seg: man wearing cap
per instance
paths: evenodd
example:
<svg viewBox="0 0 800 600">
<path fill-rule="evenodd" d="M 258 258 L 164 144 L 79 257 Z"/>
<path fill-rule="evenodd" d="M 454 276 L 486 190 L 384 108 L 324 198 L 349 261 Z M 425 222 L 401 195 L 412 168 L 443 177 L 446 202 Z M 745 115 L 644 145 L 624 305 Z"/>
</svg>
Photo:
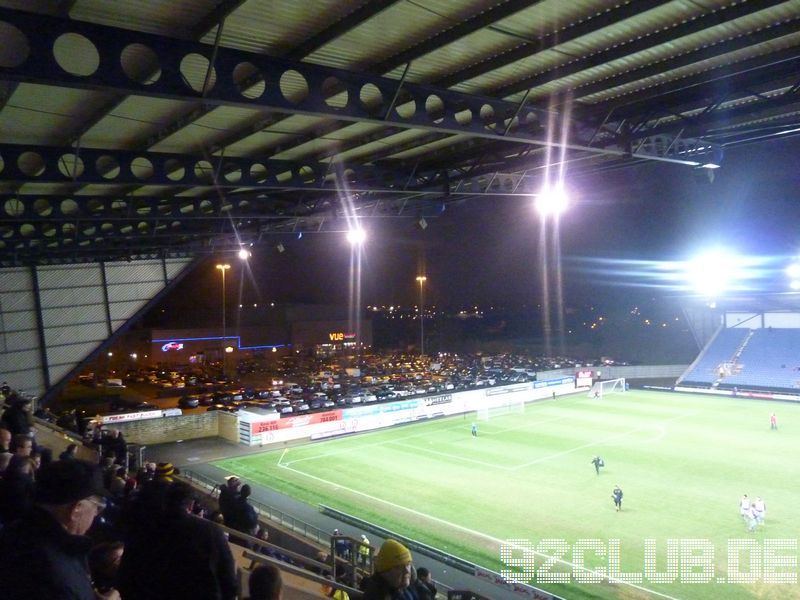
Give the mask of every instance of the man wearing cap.
<svg viewBox="0 0 800 600">
<path fill-rule="evenodd" d="M 114 589 L 99 594 L 94 588 L 88 571 L 87 558 L 92 543 L 84 535 L 105 506 L 105 490 L 102 484 L 102 474 L 96 466 L 80 460 L 54 462 L 42 468 L 38 475 L 34 507 L 29 514 L 0 531 L 0 587 L 4 600 L 26 600 L 44 598 L 51 600 L 120 600 L 120 594 Z"/>
<path fill-rule="evenodd" d="M 362 586 L 364 590 L 363 600 L 416 600 L 416 596 L 410 588 L 412 564 L 412 557 L 410 552 L 403 544 L 393 539 L 387 539 L 380 548 L 374 559 L 374 574 L 364 580 Z"/>
<path fill-rule="evenodd" d="M 167 462 L 162 462 L 157 464 L 155 471 L 154 479 L 160 481 L 168 483 L 173 483 L 173 477 L 175 474 L 179 474 L 171 463 Z"/>
</svg>

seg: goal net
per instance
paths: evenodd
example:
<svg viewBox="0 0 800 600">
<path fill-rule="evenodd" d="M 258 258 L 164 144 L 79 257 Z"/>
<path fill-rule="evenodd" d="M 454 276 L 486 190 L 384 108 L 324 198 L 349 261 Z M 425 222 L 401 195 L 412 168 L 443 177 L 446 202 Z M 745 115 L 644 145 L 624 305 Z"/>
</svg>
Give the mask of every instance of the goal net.
<svg viewBox="0 0 800 600">
<path fill-rule="evenodd" d="M 478 420 L 485 421 L 502 416 L 512 414 L 523 414 L 525 411 L 525 404 L 522 399 L 512 400 L 510 399 L 501 404 L 490 407 L 482 407 L 477 409 L 476 416 Z"/>
<path fill-rule="evenodd" d="M 588 394 L 588 397 L 593 397 L 602 398 L 604 395 L 614 393 L 622 393 L 626 392 L 626 382 L 624 378 L 623 378 L 595 382 Z"/>
</svg>

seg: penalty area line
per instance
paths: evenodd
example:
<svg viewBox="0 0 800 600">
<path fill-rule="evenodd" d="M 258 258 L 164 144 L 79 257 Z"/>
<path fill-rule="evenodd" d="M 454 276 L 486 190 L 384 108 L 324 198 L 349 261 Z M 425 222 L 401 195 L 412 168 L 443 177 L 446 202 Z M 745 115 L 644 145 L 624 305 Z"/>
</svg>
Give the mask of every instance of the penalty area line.
<svg viewBox="0 0 800 600">
<path fill-rule="evenodd" d="M 426 513 L 410 508 L 401 505 L 317 476 L 306 473 L 279 462 L 279 466 L 297 474 L 338 489 L 344 490 L 351 493 L 411 514 L 489 541 L 500 545 L 507 544 L 516 549 L 531 551 L 530 550 L 489 535 Z M 669 600 L 681 600 L 675 597 L 643 586 L 605 575 L 609 582 L 628 586 L 653 595 Z M 533 551 L 534 554 L 540 557 L 552 560 L 553 562 L 589 573 L 595 572 L 583 566 L 562 559 L 558 559 L 546 554 Z"/>
<path fill-rule="evenodd" d="M 594 441 L 566 450 L 545 456 L 512 467 L 508 467 L 508 470 L 515 471 L 524 468 L 579 451 L 589 447 L 605 444 L 618 440 L 639 432 L 648 430 L 656 427 L 660 432 L 657 440 L 662 439 L 666 432 L 662 424 L 695 415 L 697 411 L 681 414 L 655 424 L 636 428 L 598 440 Z"/>
</svg>

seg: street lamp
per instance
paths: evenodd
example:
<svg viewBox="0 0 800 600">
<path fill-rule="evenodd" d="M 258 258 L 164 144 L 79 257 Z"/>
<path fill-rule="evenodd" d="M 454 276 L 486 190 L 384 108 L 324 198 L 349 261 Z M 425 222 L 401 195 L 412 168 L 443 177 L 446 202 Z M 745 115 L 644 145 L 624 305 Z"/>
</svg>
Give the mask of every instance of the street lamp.
<svg viewBox="0 0 800 600">
<path fill-rule="evenodd" d="M 421 275 L 416 277 L 416 281 L 419 283 L 420 289 L 420 309 L 419 313 L 420 317 L 420 355 L 424 357 L 424 294 L 423 290 L 424 288 L 424 284 L 427 280 L 427 276 Z"/>
<path fill-rule="evenodd" d="M 226 298 L 225 287 L 225 274 L 227 270 L 231 268 L 229 264 L 217 264 L 216 268 L 220 270 L 222 275 L 222 338 L 221 342 L 222 354 L 222 374 L 225 375 L 225 366 L 226 358 L 225 354 L 226 326 L 226 313 L 225 302 Z"/>
</svg>

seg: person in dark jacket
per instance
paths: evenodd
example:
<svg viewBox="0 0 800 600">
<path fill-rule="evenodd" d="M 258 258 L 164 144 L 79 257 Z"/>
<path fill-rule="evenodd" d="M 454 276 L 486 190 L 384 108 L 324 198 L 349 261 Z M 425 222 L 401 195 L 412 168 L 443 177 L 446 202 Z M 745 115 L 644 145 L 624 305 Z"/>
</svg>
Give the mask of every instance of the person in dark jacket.
<svg viewBox="0 0 800 600">
<path fill-rule="evenodd" d="M 173 600 L 179 598 L 190 598 L 194 600 L 235 600 L 237 589 L 234 559 L 222 530 L 212 522 L 193 515 L 194 495 L 190 485 L 176 481 L 168 485 L 164 510 L 161 514 L 152 514 L 141 520 L 137 529 L 129 530 L 118 575 L 119 587 L 122 597 L 138 600 Z"/>
<path fill-rule="evenodd" d="M 230 523 L 233 512 L 233 507 L 236 499 L 239 495 L 241 485 L 241 481 L 235 476 L 226 477 L 226 482 L 220 487 L 220 491 L 218 503 L 220 513 L 222 514 L 226 524 Z"/>
<path fill-rule="evenodd" d="M 33 419 L 30 410 L 30 399 L 17 396 L 13 394 L 6 402 L 9 406 L 4 412 L 2 416 L 2 423 L 14 435 L 22 434 L 29 435 L 33 426 Z"/>
<path fill-rule="evenodd" d="M 0 481 L 0 523 L 9 523 L 24 516 L 33 505 L 35 480 L 34 469 L 34 464 L 31 458 L 14 455 Z"/>
<path fill-rule="evenodd" d="M 247 501 L 251 494 L 251 488 L 247 483 L 241 487 L 238 497 L 234 499 L 230 510 L 231 522 L 226 524 L 231 527 L 254 537 L 257 532 L 258 526 L 258 515 L 254 507 Z"/>
<path fill-rule="evenodd" d="M 413 584 L 414 591 L 415 591 L 419 600 L 433 600 L 436 598 L 437 590 L 429 570 L 424 567 L 419 567 L 417 570 L 417 577 Z"/>
<path fill-rule="evenodd" d="M 411 586 L 412 558 L 410 551 L 401 543 L 393 539 L 387 539 L 380 548 L 374 559 L 374 574 L 362 581 L 362 587 L 364 591 L 363 600 L 417 600 L 417 595 Z"/>
<path fill-rule="evenodd" d="M 73 443 L 68 445 L 64 451 L 59 455 L 59 460 L 72 460 L 77 458 L 77 449 L 78 445 Z"/>
<path fill-rule="evenodd" d="M 36 504 L 27 516 L 0 530 L 0 578 L 3 600 L 29 600 L 33 599 L 64 600 L 120 600 L 119 594 L 114 588 L 101 593 L 94 589 L 87 566 L 87 557 L 92 543 L 84 535 L 103 508 L 105 491 L 102 485 L 102 477 L 96 466 L 84 461 L 56 461 L 42 468 L 38 476 L 35 500 Z"/>
</svg>

